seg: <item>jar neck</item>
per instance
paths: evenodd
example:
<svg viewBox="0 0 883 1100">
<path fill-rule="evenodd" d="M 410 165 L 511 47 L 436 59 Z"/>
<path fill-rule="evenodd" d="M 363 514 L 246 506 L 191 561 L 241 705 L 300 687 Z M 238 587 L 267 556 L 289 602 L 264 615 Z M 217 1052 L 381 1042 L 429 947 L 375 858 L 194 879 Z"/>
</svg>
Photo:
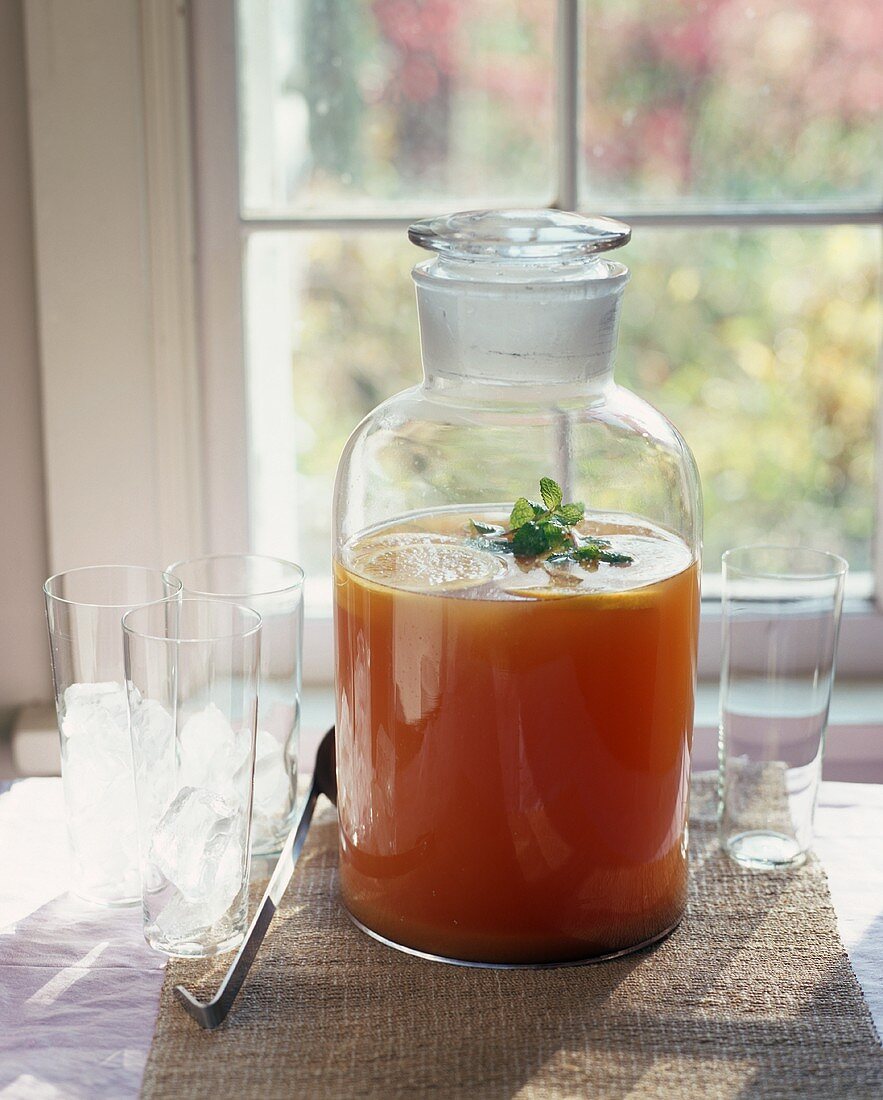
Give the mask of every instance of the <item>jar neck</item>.
<svg viewBox="0 0 883 1100">
<path fill-rule="evenodd" d="M 603 390 L 612 380 L 622 294 L 629 274 L 621 264 L 604 263 L 608 277 L 567 280 L 542 280 L 527 282 L 482 282 L 473 278 L 459 279 L 420 265 L 414 270 L 425 380 L 429 388 L 504 387 L 510 390 L 555 387 L 563 391 Z"/>
</svg>

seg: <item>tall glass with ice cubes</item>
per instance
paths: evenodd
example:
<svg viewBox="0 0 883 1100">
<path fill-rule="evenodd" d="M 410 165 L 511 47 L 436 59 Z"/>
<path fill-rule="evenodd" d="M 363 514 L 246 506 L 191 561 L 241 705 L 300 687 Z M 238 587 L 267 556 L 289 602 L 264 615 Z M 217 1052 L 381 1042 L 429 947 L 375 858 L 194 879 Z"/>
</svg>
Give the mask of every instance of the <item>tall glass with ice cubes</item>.
<svg viewBox="0 0 883 1100">
<path fill-rule="evenodd" d="M 223 601 L 183 599 L 172 605 L 150 605 L 130 611 L 122 620 L 142 876 L 142 895 L 145 937 L 152 947 L 177 957 L 207 957 L 235 948 L 244 936 L 247 922 L 251 816 L 262 619 L 253 609 Z"/>
<path fill-rule="evenodd" d="M 168 571 L 182 582 L 185 596 L 235 601 L 253 608 L 261 615 L 261 673 L 252 824 L 252 853 L 264 855 L 280 852 L 291 826 L 297 794 L 303 616 L 303 571 L 297 564 L 273 557 L 249 554 L 209 556 L 177 562 L 168 567 Z"/>
<path fill-rule="evenodd" d="M 72 857 L 72 889 L 86 900 L 109 906 L 135 904 L 141 896 L 131 756 L 120 625 L 122 615 L 136 605 L 176 598 L 182 586 L 179 580 L 157 570 L 127 566 L 97 566 L 71 570 L 48 578 L 44 590 L 60 740 L 67 827 Z"/>
</svg>

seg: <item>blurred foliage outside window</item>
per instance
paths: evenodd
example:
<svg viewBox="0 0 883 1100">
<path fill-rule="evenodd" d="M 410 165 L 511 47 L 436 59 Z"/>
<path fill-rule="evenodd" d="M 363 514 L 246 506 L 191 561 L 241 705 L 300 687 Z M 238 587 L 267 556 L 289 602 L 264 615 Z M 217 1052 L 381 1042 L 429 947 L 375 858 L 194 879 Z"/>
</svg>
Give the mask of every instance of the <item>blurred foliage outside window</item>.
<svg viewBox="0 0 883 1100">
<path fill-rule="evenodd" d="M 328 218 L 316 231 L 299 222 L 286 232 L 251 230 L 246 257 L 246 305 L 251 423 L 252 526 L 256 549 L 296 557 L 314 577 L 329 573 L 331 485 L 339 453 L 352 428 L 377 402 L 421 378 L 411 268 L 419 257 L 398 225 L 354 231 L 333 223 L 334 217 L 410 215 L 477 206 L 546 205 L 554 198 L 554 4 L 541 0 L 240 0 L 242 194 L 245 217 Z M 706 570 L 716 573 L 722 549 L 746 541 L 800 542 L 844 552 L 856 573 L 870 569 L 875 497 L 875 428 L 881 324 L 879 224 L 826 226 L 638 227 L 623 258 L 633 272 L 624 305 L 616 376 L 673 418 L 697 454 L 706 502 Z M 878 0 L 654 3 L 649 0 L 587 0 L 580 6 L 580 207 L 593 212 L 711 210 L 722 205 L 780 209 L 880 207 L 883 185 L 880 110 L 883 100 L 883 27 Z"/>
</svg>

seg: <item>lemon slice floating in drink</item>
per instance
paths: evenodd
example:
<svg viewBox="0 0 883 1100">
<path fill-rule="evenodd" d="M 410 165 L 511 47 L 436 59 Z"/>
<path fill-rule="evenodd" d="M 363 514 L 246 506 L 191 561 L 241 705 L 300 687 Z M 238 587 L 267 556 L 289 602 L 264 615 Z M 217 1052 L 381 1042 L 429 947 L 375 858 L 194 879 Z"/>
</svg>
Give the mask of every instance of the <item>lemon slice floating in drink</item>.
<svg viewBox="0 0 883 1100">
<path fill-rule="evenodd" d="M 501 576 L 506 570 L 505 564 L 495 555 L 464 543 L 461 539 L 444 535 L 400 534 L 372 539 L 353 549 L 351 566 L 366 579 L 396 588 L 411 591 L 448 591 L 469 588 L 488 583 Z"/>
</svg>

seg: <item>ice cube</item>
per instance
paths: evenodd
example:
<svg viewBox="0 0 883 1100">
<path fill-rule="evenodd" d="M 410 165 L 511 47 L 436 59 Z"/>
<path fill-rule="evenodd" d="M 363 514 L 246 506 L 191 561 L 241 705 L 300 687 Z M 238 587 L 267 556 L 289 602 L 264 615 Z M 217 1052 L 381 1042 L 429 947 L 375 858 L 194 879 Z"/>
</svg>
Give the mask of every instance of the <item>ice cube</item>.
<svg viewBox="0 0 883 1100">
<path fill-rule="evenodd" d="M 68 822 L 80 888 L 96 894 L 135 896 L 139 893 L 135 797 L 125 689 L 117 682 L 71 684 L 64 692 L 61 711 L 62 767 Z"/>
<path fill-rule="evenodd" d="M 161 759 L 174 746 L 174 729 L 171 715 L 159 701 L 148 698 L 143 698 L 135 691 L 132 697 L 132 729 L 143 743 L 145 755 L 154 760 Z"/>
<path fill-rule="evenodd" d="M 175 749 L 174 724 L 171 714 L 156 700 L 142 698 L 135 688 L 130 690 L 132 746 L 136 775 L 139 809 L 148 827 L 152 827 L 175 794 Z"/>
<path fill-rule="evenodd" d="M 265 730 L 259 730 L 257 735 L 254 780 L 253 814 L 256 826 L 262 818 L 276 818 L 286 815 L 290 807 L 290 781 L 283 746 L 274 736 Z"/>
<path fill-rule="evenodd" d="M 212 702 L 202 710 L 190 716 L 181 729 L 179 738 L 178 784 L 211 790 L 225 797 L 234 798 L 247 787 L 242 770 L 250 765 L 251 738 L 248 730 L 235 731 L 219 708 Z"/>
<path fill-rule="evenodd" d="M 62 735 L 69 743 L 69 748 L 99 748 L 116 756 L 128 754 L 128 724 L 126 694 L 122 686 L 115 682 L 94 683 L 74 683 L 65 690 L 63 697 L 61 728 Z"/>
<path fill-rule="evenodd" d="M 210 790 L 188 786 L 179 791 L 158 823 L 152 838 L 149 861 L 175 889 L 186 903 L 198 905 L 203 913 L 212 917 L 211 923 L 223 916 L 234 900 L 242 885 L 245 868 L 244 838 L 245 832 L 241 809 Z"/>
<path fill-rule="evenodd" d="M 119 709 L 119 701 L 121 696 L 123 709 L 125 709 L 125 693 L 120 683 L 113 681 L 112 682 L 82 683 L 73 683 L 66 688 L 63 694 L 64 703 L 66 707 L 80 705 L 91 706 L 96 705 L 107 706 L 113 709 Z"/>
<path fill-rule="evenodd" d="M 235 918 L 235 912 L 229 913 L 237 900 L 244 901 L 245 877 L 241 868 L 242 851 L 240 847 L 231 845 L 222 859 L 218 871 L 218 879 L 228 885 L 224 891 L 220 889 L 197 900 L 190 900 L 174 889 L 153 921 L 156 929 L 167 942 L 180 943 L 189 940 L 198 940 L 202 935 L 229 915 Z"/>
</svg>

